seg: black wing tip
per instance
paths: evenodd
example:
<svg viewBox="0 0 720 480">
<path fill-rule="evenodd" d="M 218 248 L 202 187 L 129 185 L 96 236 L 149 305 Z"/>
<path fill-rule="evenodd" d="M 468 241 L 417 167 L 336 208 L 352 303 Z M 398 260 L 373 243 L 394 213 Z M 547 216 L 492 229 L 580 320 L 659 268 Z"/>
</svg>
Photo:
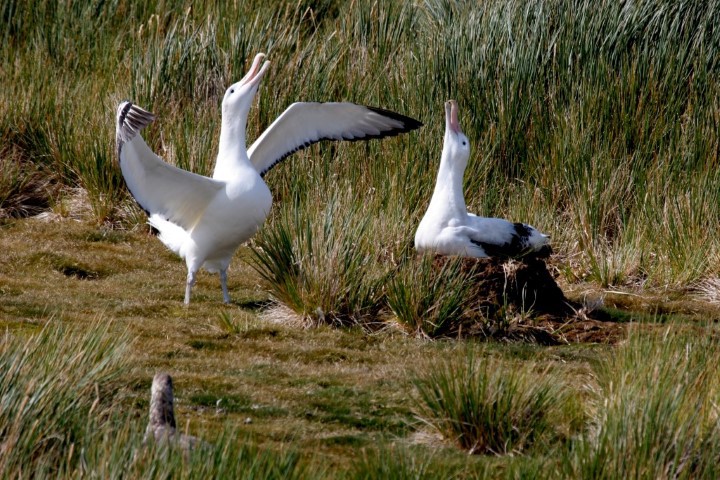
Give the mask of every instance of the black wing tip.
<svg viewBox="0 0 720 480">
<path fill-rule="evenodd" d="M 504 259 L 530 260 L 535 259 L 547 259 L 552 255 L 553 251 L 550 245 L 546 244 L 536 249 L 529 248 L 523 245 L 519 237 L 513 235 L 513 241 L 502 244 L 493 244 L 486 242 L 475 241 L 471 239 L 471 243 L 480 246 L 488 256 Z"/>
<path fill-rule="evenodd" d="M 130 101 L 126 100 L 119 104 L 117 111 L 117 124 L 120 128 L 124 123 L 127 113 L 133 105 Z"/>
<path fill-rule="evenodd" d="M 129 101 L 124 101 L 119 104 L 118 109 L 117 122 L 118 120 L 118 128 L 122 128 L 127 127 L 141 129 L 153 122 L 156 117 L 153 113 L 148 111 Z"/>
<path fill-rule="evenodd" d="M 353 105 L 363 107 L 385 117 L 402 123 L 402 127 L 393 128 L 383 131 L 378 134 L 369 134 L 353 137 L 334 138 L 332 137 L 320 137 L 313 141 L 306 142 L 291 151 L 286 153 L 275 161 L 261 172 L 259 173 L 262 178 L 272 169 L 288 157 L 296 152 L 316 143 L 327 140 L 332 141 L 346 141 L 353 142 L 387 138 L 418 129 L 425 124 L 415 119 L 390 110 L 377 107 L 353 104 Z M 297 102 L 292 105 L 304 103 L 305 102 Z M 317 104 L 322 104 L 322 102 L 314 102 Z"/>
<path fill-rule="evenodd" d="M 155 120 L 156 116 L 152 113 L 136 105 L 129 101 L 124 101 L 119 104 L 117 112 L 117 118 L 116 137 L 118 152 L 119 155 L 123 143 L 130 141 L 144 128 Z"/>
<path fill-rule="evenodd" d="M 392 130 L 392 135 L 403 133 L 418 129 L 425 125 L 421 122 L 413 118 L 393 111 L 378 107 L 369 106 L 365 106 L 367 109 L 386 117 L 403 123 L 403 128 Z"/>
</svg>

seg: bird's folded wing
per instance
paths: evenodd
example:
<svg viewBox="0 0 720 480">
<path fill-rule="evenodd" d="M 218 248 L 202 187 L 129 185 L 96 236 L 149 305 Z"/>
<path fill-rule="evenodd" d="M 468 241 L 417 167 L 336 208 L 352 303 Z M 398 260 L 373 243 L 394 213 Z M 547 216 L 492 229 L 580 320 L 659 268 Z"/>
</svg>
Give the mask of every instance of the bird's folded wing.
<svg viewBox="0 0 720 480">
<path fill-rule="evenodd" d="M 118 112 L 118 121 L 116 133 L 120 166 L 128 188 L 140 206 L 150 214 L 158 214 L 187 230 L 191 229 L 203 214 L 210 203 L 224 187 L 224 183 L 171 166 L 153 153 L 139 134 L 140 130 L 153 121 L 154 115 L 127 102 L 120 105 Z"/>
<path fill-rule="evenodd" d="M 258 172 L 263 175 L 279 162 L 291 154 L 321 140 L 362 140 L 392 136 L 419 128 L 423 123 L 409 117 L 387 110 L 344 102 L 336 103 L 299 102 L 293 104 L 284 111 L 252 145 L 248 151 L 248 156 Z"/>
<path fill-rule="evenodd" d="M 517 236 L 513 223 L 501 218 L 493 218 L 479 217 L 472 214 L 468 214 L 469 228 L 468 230 L 471 241 L 495 244 L 500 245 L 511 242 L 514 236 Z"/>
<path fill-rule="evenodd" d="M 514 257 L 522 255 L 526 253 L 532 249 L 528 237 L 528 227 L 521 223 L 513 223 L 503 219 L 497 218 L 489 218 L 477 217 L 473 215 L 469 219 L 473 227 L 470 232 L 469 236 L 471 242 L 482 247 L 486 253 L 491 256 L 501 256 Z"/>
</svg>

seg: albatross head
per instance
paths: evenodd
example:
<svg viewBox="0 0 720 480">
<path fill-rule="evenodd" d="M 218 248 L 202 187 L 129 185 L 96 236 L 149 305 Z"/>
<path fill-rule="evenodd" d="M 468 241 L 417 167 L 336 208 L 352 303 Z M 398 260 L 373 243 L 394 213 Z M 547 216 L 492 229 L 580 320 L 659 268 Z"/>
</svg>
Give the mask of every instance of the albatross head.
<svg viewBox="0 0 720 480">
<path fill-rule="evenodd" d="M 237 116 L 243 119 L 246 119 L 253 100 L 259 86 L 261 80 L 266 72 L 269 65 L 268 61 L 264 62 L 261 68 L 261 62 L 266 57 L 264 53 L 257 54 L 249 71 L 240 81 L 230 86 L 226 91 L 222 104 L 222 110 L 223 116 Z"/>
<path fill-rule="evenodd" d="M 458 117 L 458 107 L 456 101 L 450 100 L 445 102 L 446 124 L 446 129 L 444 138 L 443 157 L 450 161 L 453 165 L 457 165 L 464 169 L 466 167 L 470 152 L 470 144 L 468 139 L 460 129 Z"/>
</svg>

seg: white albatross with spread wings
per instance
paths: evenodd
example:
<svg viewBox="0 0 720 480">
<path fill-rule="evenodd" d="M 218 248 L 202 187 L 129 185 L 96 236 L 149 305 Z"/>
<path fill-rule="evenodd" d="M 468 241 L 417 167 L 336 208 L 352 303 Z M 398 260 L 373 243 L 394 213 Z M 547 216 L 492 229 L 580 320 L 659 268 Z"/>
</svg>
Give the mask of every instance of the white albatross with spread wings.
<svg viewBox="0 0 720 480">
<path fill-rule="evenodd" d="M 262 176 L 277 163 L 295 151 L 322 140 L 360 140 L 392 136 L 419 128 L 422 124 L 414 119 L 386 110 L 347 103 L 293 103 L 247 150 L 245 136 L 247 117 L 260 82 L 270 63 L 263 62 L 264 54 L 258 54 L 245 77 L 228 88 L 222 102 L 222 120 L 217 160 L 212 179 L 170 165 L 157 156 L 138 133 L 155 119 L 153 114 L 129 102 L 120 103 L 117 112 L 116 141 L 121 171 L 130 192 L 138 203 L 149 214 L 149 223 L 159 231 L 159 238 L 170 249 L 185 259 L 188 270 L 184 302 L 188 304 L 198 270 L 202 267 L 211 272 L 219 272 L 224 303 L 230 302 L 227 286 L 227 268 L 236 249 L 253 235 L 266 219 L 272 205 L 272 195 Z"/>
<path fill-rule="evenodd" d="M 438 254 L 480 258 L 485 257 L 517 257 L 532 255 L 540 257 L 547 256 L 551 253 L 548 236 L 541 233 L 531 226 L 521 223 L 514 223 L 503 219 L 479 217 L 467 211 L 463 193 L 463 179 L 470 152 L 469 141 L 460 129 L 458 117 L 457 103 L 452 100 L 445 103 L 446 125 L 442 154 L 435 189 L 428 208 L 416 231 L 415 246 L 418 251 L 434 252 Z"/>
</svg>

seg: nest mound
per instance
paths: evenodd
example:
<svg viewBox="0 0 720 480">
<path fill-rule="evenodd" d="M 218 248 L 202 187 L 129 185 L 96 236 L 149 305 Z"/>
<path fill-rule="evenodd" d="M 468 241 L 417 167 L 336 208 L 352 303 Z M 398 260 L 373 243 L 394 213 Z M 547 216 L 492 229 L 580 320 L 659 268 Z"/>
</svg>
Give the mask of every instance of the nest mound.
<svg viewBox="0 0 720 480">
<path fill-rule="evenodd" d="M 458 335 L 484 336 L 506 340 L 520 340 L 546 344 L 559 344 L 571 342 L 604 343 L 615 343 L 624 337 L 624 329 L 622 325 L 607 320 L 601 312 L 588 312 L 582 305 L 567 299 L 542 259 L 532 257 L 515 260 L 496 258 L 485 258 L 481 259 L 444 257 L 437 255 L 434 260 L 433 268 L 437 273 L 450 262 L 460 262 L 460 270 L 469 280 L 470 284 L 466 295 L 467 299 L 456 330 Z"/>
</svg>

